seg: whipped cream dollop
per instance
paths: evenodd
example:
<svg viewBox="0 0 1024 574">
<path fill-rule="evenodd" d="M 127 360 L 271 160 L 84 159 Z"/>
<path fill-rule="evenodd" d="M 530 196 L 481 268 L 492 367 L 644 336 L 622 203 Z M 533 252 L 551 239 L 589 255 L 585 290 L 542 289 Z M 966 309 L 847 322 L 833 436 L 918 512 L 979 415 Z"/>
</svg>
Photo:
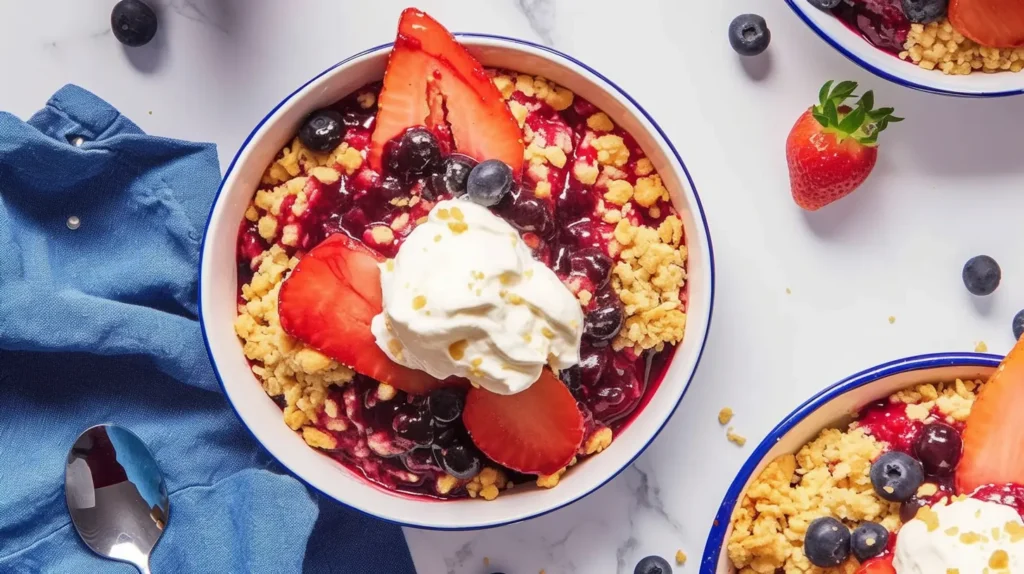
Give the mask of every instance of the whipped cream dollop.
<svg viewBox="0 0 1024 574">
<path fill-rule="evenodd" d="M 467 378 L 473 383 L 498 394 L 514 394 L 525 390 L 537 380 L 545 364 L 561 370 L 578 363 L 583 321 L 581 305 L 550 268 L 537 261 L 514 228 L 484 207 L 462 200 L 439 201 L 424 222 L 409 234 L 394 259 L 381 264 L 383 311 L 372 320 L 371 328 L 379 347 L 395 362 L 411 368 L 423 370 L 440 380 L 454 375 Z"/>
<path fill-rule="evenodd" d="M 1024 522 L 1013 508 L 993 502 L 969 498 L 921 509 L 917 517 L 904 525 L 898 532 L 893 565 L 898 574 L 941 574 L 952 571 L 962 574 L 974 574 L 1004 572 L 1024 572 Z"/>
</svg>

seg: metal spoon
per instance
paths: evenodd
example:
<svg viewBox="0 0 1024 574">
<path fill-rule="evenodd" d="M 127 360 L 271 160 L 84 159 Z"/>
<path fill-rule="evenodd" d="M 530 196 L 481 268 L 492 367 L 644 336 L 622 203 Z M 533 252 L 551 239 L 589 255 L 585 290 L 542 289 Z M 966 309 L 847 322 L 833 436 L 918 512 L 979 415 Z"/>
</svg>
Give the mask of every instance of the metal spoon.
<svg viewBox="0 0 1024 574">
<path fill-rule="evenodd" d="M 142 574 L 149 574 L 149 556 L 163 532 L 168 518 L 169 502 L 163 477 L 150 451 L 137 435 L 118 425 L 104 424 L 86 429 L 78 438 L 67 456 L 65 482 L 66 501 L 75 528 L 87 546 L 101 556 L 135 565 Z"/>
</svg>

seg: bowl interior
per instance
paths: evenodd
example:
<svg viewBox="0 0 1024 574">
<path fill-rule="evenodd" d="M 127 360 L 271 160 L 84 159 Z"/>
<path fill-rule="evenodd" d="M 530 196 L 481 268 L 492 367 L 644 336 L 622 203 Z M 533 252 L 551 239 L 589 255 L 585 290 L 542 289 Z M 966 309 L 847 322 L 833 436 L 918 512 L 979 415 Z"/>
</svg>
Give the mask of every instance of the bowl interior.
<svg viewBox="0 0 1024 574">
<path fill-rule="evenodd" d="M 867 404 L 887 397 L 899 390 L 925 383 L 965 379 L 987 379 L 999 362 L 999 357 L 972 354 L 969 358 L 937 358 L 933 356 L 926 359 L 902 361 L 867 371 L 841 382 L 810 401 L 789 416 L 761 443 L 743 467 L 727 493 L 716 516 L 716 525 L 709 538 L 704 554 L 704 571 L 720 574 L 733 574 L 737 572 L 728 559 L 726 543 L 731 533 L 730 515 L 752 481 L 777 457 L 796 452 L 825 428 L 841 428 L 849 423 L 853 414 Z"/>
<path fill-rule="evenodd" d="M 595 490 L 629 464 L 656 435 L 681 400 L 702 351 L 710 319 L 713 281 L 711 249 L 704 217 L 685 168 L 663 134 L 631 99 L 603 77 L 576 61 L 548 49 L 516 40 L 468 35 L 461 39 L 484 65 L 522 71 L 549 78 L 594 103 L 637 139 L 663 178 L 684 223 L 689 255 L 688 270 L 690 307 L 686 334 L 663 380 L 644 410 L 600 456 L 587 458 L 564 477 L 557 488 L 547 490 L 525 485 L 486 504 L 473 500 L 459 500 L 438 504 L 431 500 L 389 492 L 376 487 L 306 445 L 301 438 L 284 425 L 279 408 L 263 391 L 249 368 L 233 330 L 237 281 L 235 251 L 239 222 L 266 166 L 293 136 L 304 117 L 313 110 L 333 102 L 383 75 L 390 46 L 381 46 L 358 55 L 324 72 L 280 104 L 253 132 L 229 168 L 211 215 L 204 243 L 201 270 L 201 317 L 209 351 L 224 390 L 243 423 L 277 460 L 311 486 L 341 502 L 384 519 L 417 527 L 448 529 L 489 527 L 525 519 L 559 508 Z"/>
<path fill-rule="evenodd" d="M 1024 73 L 1013 73 L 1009 72 L 992 74 L 976 73 L 965 76 L 946 75 L 939 71 L 923 69 L 912 63 L 905 61 L 875 47 L 841 21 L 830 14 L 814 7 L 806 0 L 786 0 L 797 15 L 823 39 L 843 54 L 869 71 L 892 82 L 916 89 L 947 95 L 977 97 L 1003 96 L 1024 93 Z"/>
</svg>

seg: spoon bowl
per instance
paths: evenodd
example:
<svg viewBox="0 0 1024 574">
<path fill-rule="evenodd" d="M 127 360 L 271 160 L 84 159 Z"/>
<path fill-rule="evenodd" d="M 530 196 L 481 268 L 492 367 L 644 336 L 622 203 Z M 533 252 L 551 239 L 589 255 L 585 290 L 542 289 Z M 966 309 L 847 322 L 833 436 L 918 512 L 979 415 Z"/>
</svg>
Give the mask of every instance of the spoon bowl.
<svg viewBox="0 0 1024 574">
<path fill-rule="evenodd" d="M 69 451 L 66 462 L 65 487 L 66 501 L 74 527 L 87 546 L 96 553 L 107 558 L 133 564 L 144 574 L 149 574 L 149 557 L 165 528 L 169 510 L 169 501 L 163 477 L 150 451 L 137 435 L 118 425 L 104 424 L 84 430 Z"/>
</svg>

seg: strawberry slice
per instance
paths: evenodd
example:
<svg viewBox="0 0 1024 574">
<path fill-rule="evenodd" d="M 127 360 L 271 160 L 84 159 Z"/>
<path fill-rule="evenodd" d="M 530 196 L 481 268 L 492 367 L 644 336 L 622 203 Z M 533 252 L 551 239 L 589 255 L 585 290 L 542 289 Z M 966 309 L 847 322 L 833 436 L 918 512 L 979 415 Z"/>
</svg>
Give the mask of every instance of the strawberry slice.
<svg viewBox="0 0 1024 574">
<path fill-rule="evenodd" d="M 951 0 L 948 7 L 948 18 L 955 29 L 965 36 L 985 47 L 1002 48 L 1018 47 L 1024 45 L 1024 4 L 1017 0 Z"/>
<path fill-rule="evenodd" d="M 897 574 L 893 564 L 893 558 L 890 554 L 890 556 L 871 559 L 863 562 L 855 574 Z"/>
<path fill-rule="evenodd" d="M 538 380 L 525 391 L 512 395 L 500 395 L 481 388 L 474 388 L 469 391 L 463 414 L 463 422 L 475 445 L 489 458 L 511 469 L 528 474 L 552 474 L 567 466 L 574 456 L 583 439 L 584 421 L 573 396 L 554 374 L 545 368 Z"/>
<path fill-rule="evenodd" d="M 423 12 L 410 8 L 403 12 L 396 41 L 385 74 L 369 159 L 372 168 L 381 171 L 383 151 L 385 144 L 410 127 L 425 125 L 443 133 L 447 131 L 438 127 L 442 118 L 449 126 L 457 150 L 478 160 L 499 159 L 510 165 L 517 177 L 521 170 L 524 148 L 519 127 L 497 89 L 481 64 L 438 22 Z"/>
<path fill-rule="evenodd" d="M 956 485 L 959 493 L 970 494 L 980 486 L 992 484 L 1024 484 L 1024 430 L 1020 417 L 1024 410 L 1024 338 L 1021 338 L 1006 357 L 981 391 L 972 408 L 963 433 L 963 454 L 956 471 Z"/>
<path fill-rule="evenodd" d="M 422 371 L 410 369 L 393 362 L 377 345 L 369 324 L 382 309 L 379 265 L 383 257 L 341 232 L 330 237 L 305 255 L 283 284 L 279 296 L 279 315 L 282 328 L 290 335 L 359 373 L 413 394 L 424 394 L 444 384 Z"/>
</svg>

